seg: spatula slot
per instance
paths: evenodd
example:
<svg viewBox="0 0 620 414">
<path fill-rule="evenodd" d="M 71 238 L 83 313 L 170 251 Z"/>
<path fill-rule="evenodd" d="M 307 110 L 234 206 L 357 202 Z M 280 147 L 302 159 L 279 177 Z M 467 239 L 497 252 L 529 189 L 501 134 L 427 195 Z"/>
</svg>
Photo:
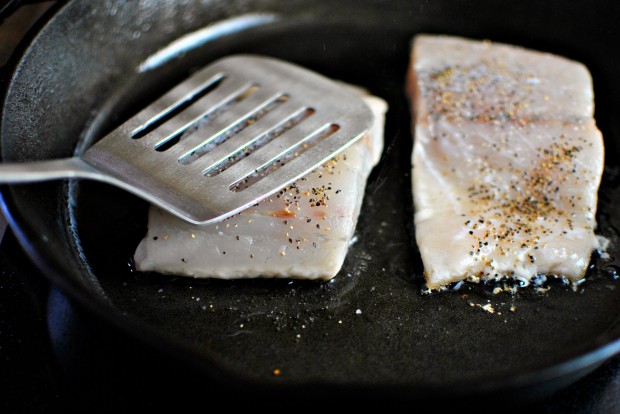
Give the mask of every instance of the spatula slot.
<svg viewBox="0 0 620 414">
<path fill-rule="evenodd" d="M 177 115 L 198 100 L 216 89 L 227 77 L 223 74 L 219 74 L 211 78 L 182 98 L 166 108 L 150 119 L 145 123 L 132 131 L 131 137 L 134 139 L 139 139 L 145 136 L 157 128 L 161 125 Z"/>
<path fill-rule="evenodd" d="M 240 192 L 250 187 L 265 178 L 272 173 L 283 167 L 292 160 L 298 157 L 315 146 L 324 141 L 337 132 L 341 127 L 336 124 L 328 124 L 314 133 L 310 136 L 291 148 L 276 159 L 256 169 L 253 173 L 234 183 L 228 188 L 234 192 Z"/>
<path fill-rule="evenodd" d="M 287 118 L 283 119 L 281 123 L 275 126 L 265 133 L 257 137 L 246 146 L 242 148 L 230 156 L 225 160 L 213 166 L 206 169 L 203 173 L 206 177 L 215 176 L 224 171 L 233 165 L 242 160 L 269 143 L 284 133 L 297 125 L 314 114 L 315 110 L 312 108 L 305 108 L 292 114 Z"/>
<path fill-rule="evenodd" d="M 234 107 L 234 105 L 246 99 L 260 88 L 260 85 L 256 84 L 251 84 L 246 88 L 244 89 L 237 95 L 233 99 L 226 101 L 206 114 L 202 117 L 176 131 L 156 144 L 154 149 L 159 152 L 163 152 L 171 148 L 198 130 L 202 126 Z"/>
<path fill-rule="evenodd" d="M 237 122 L 229 126 L 215 135 L 210 137 L 199 146 L 195 148 L 190 152 L 182 157 L 178 161 L 183 165 L 188 165 L 238 134 L 261 119 L 270 112 L 289 100 L 289 95 L 285 94 L 280 94 L 258 107 L 252 112 L 248 114 Z"/>
</svg>

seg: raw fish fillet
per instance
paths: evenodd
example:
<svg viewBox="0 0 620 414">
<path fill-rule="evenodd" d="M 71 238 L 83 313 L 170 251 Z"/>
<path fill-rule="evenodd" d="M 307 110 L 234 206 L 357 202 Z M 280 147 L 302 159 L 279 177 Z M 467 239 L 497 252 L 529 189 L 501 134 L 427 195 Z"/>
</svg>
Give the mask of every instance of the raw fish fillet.
<svg viewBox="0 0 620 414">
<path fill-rule="evenodd" d="M 561 57 L 507 45 L 446 36 L 419 35 L 414 40 L 407 87 L 414 109 L 414 147 L 412 156 L 416 238 L 422 259 L 429 288 L 437 288 L 462 279 L 476 280 L 515 278 L 527 283 L 536 275 L 554 275 L 574 281 L 584 277 L 593 249 L 599 247 L 594 233 L 598 190 L 603 168 L 604 151 L 602 137 L 593 120 L 593 94 L 591 77 L 584 65 Z"/>
<path fill-rule="evenodd" d="M 335 276 L 341 267 L 353 235 L 363 198 L 367 178 L 374 165 L 379 161 L 383 146 L 383 124 L 387 105 L 383 100 L 360 92 L 376 117 L 373 128 L 359 141 L 325 164 L 278 193 L 241 213 L 217 224 L 202 226 L 191 225 L 154 207 L 149 208 L 148 232 L 137 248 L 135 255 L 136 270 L 203 278 L 209 277 L 226 279 L 268 277 L 316 279 L 328 280 Z"/>
</svg>

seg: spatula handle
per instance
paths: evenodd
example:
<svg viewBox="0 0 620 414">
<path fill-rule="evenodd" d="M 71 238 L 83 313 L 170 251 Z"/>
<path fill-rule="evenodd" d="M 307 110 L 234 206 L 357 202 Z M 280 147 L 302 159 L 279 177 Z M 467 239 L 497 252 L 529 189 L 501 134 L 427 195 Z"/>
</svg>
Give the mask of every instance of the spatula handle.
<svg viewBox="0 0 620 414">
<path fill-rule="evenodd" d="M 93 167 L 79 158 L 66 158 L 64 159 L 49 160 L 23 163 L 12 163 L 0 164 L 0 183 L 21 183 L 45 181 L 66 178 L 78 177 L 87 178 L 96 178 L 100 173 Z"/>
</svg>

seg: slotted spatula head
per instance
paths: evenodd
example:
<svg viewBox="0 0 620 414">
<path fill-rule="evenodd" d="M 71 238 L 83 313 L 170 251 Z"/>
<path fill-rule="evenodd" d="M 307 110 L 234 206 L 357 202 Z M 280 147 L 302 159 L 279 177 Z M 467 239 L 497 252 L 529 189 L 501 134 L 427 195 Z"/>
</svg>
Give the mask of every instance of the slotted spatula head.
<svg viewBox="0 0 620 414">
<path fill-rule="evenodd" d="M 105 137 L 84 153 L 82 159 L 105 175 L 105 180 L 128 190 L 188 221 L 198 224 L 206 224 L 220 220 L 243 210 L 277 191 L 321 165 L 364 135 L 372 125 L 373 115 L 361 98 L 344 86 L 303 68 L 271 58 L 246 55 L 237 55 L 222 59 L 194 74 Z"/>
</svg>

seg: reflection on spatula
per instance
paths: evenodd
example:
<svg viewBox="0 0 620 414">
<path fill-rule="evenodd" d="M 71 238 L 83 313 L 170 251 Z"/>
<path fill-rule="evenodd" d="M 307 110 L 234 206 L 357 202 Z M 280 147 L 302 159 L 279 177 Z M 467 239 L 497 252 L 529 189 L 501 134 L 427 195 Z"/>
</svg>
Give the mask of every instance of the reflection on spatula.
<svg viewBox="0 0 620 414">
<path fill-rule="evenodd" d="M 192 223 L 209 224 L 237 213 L 279 190 L 322 164 L 364 135 L 372 124 L 373 114 L 360 98 L 339 84 L 300 67 L 270 58 L 246 55 L 238 55 L 222 59 L 196 73 L 100 140 L 80 157 L 29 163 L 0 165 L 0 182 L 11 183 L 39 181 L 70 177 L 87 178 L 106 182 L 127 190 Z"/>
</svg>

